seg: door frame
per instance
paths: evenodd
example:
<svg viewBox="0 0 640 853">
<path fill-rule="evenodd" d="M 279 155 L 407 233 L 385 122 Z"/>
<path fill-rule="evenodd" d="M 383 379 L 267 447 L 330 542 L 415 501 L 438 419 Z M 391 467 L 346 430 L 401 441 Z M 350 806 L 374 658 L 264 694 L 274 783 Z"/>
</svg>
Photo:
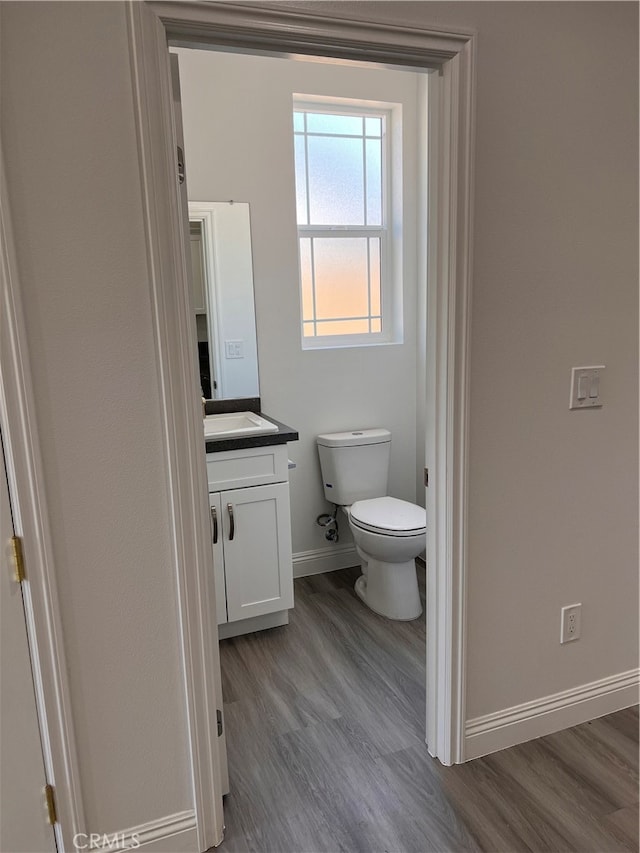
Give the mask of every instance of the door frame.
<svg viewBox="0 0 640 853">
<path fill-rule="evenodd" d="M 57 820 L 53 827 L 58 851 L 74 850 L 73 837 L 86 829 L 64 645 L 44 476 L 38 431 L 24 317 L 11 222 L 4 158 L 0 148 L 0 250 L 1 276 L 0 333 L 0 420 L 15 533 L 22 541 L 27 578 L 21 583 L 46 781 L 54 787 Z"/>
<path fill-rule="evenodd" d="M 217 739 L 215 710 L 221 701 L 216 625 L 207 580 L 210 564 L 208 492 L 204 468 L 196 360 L 191 345 L 191 317 L 175 168 L 168 44 L 217 43 L 232 49 L 263 51 L 279 55 L 310 55 L 436 70 L 430 75 L 427 236 L 429 248 L 426 266 L 431 283 L 426 298 L 427 362 L 425 396 L 433 404 L 427 407 L 425 460 L 431 474 L 426 495 L 429 529 L 427 541 L 427 746 L 444 765 L 463 761 L 465 706 L 465 618 L 469 373 L 475 63 L 474 32 L 394 26 L 272 7 L 217 3 L 151 2 L 126 5 L 146 237 L 164 432 L 165 462 L 170 489 L 171 529 L 178 594 L 199 850 L 220 843 L 223 822 L 221 794 L 225 789 L 223 748 Z M 0 411 L 16 533 L 23 538 L 29 578 L 23 587 L 47 781 L 55 786 L 58 816 L 55 832 L 59 850 L 73 849 L 72 836 L 86 830 L 44 482 L 23 313 L 13 247 L 4 170 L 0 154 L 0 224 L 2 276 Z"/>
<path fill-rule="evenodd" d="M 427 552 L 427 744 L 430 753 L 446 765 L 464 760 L 466 575 L 469 364 L 475 79 L 475 35 L 471 31 L 413 28 L 340 18 L 263 4 L 259 6 L 220 2 L 147 2 L 128 2 L 129 42 L 134 81 L 134 108 L 138 134 L 152 294 L 155 310 L 157 355 L 162 386 L 166 432 L 166 463 L 172 482 L 184 481 L 184 488 L 173 490 L 174 538 L 184 543 L 189 510 L 197 519 L 196 529 L 189 528 L 188 539 L 205 538 L 206 525 L 201 446 L 201 415 L 196 404 L 196 376 L 190 336 L 189 297 L 180 221 L 175 163 L 175 131 L 172 117 L 168 46 L 219 45 L 226 49 L 289 56 L 309 55 L 436 71 L 429 75 L 429 143 L 427 170 L 429 200 L 425 214 L 429 250 L 423 267 L 431 283 L 426 298 L 426 454 L 429 482 L 426 492 L 428 523 Z M 185 648 L 196 650 L 202 624 L 212 621 L 213 608 L 193 622 L 189 610 L 182 609 L 182 629 Z M 187 676 L 187 694 L 197 697 L 208 674 L 193 662 Z M 186 593 L 194 578 L 185 571 L 184 549 L 176 566 Z M 207 723 L 193 699 L 189 717 L 196 731 Z M 202 760 L 205 754 L 193 740 L 194 758 Z M 207 626 L 207 636 L 215 639 L 215 625 Z"/>
</svg>

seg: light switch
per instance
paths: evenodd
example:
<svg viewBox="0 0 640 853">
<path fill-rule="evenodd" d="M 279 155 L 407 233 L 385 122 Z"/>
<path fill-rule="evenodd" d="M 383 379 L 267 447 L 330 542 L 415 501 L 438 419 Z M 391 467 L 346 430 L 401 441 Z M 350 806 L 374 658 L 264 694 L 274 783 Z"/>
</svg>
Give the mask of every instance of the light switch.
<svg viewBox="0 0 640 853">
<path fill-rule="evenodd" d="M 578 400 L 584 400 L 587 396 L 587 390 L 590 385 L 589 378 L 586 374 L 582 374 L 578 376 L 578 390 L 577 394 Z"/>
<path fill-rule="evenodd" d="M 244 358 L 244 340 L 225 340 L 225 359 L 240 359 Z"/>
<path fill-rule="evenodd" d="M 570 409 L 589 408 L 593 408 L 602 407 L 603 403 L 601 395 L 601 383 L 602 373 L 605 368 L 604 364 L 594 366 L 576 367 L 572 368 L 570 402 Z"/>
</svg>

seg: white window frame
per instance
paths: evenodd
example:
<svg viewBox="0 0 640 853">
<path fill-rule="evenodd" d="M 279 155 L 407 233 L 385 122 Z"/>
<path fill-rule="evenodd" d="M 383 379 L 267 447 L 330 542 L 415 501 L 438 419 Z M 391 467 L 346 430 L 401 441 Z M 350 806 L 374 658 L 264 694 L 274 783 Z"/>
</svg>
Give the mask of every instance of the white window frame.
<svg viewBox="0 0 640 853">
<path fill-rule="evenodd" d="M 381 225 L 344 226 L 327 224 L 323 225 L 298 224 L 298 241 L 301 345 L 303 350 L 368 346 L 402 342 L 402 293 L 399 284 L 402 280 L 400 265 L 402 254 L 402 167 L 394 156 L 396 149 L 401 152 L 401 106 L 395 103 L 302 94 L 295 93 L 293 97 L 293 112 L 309 112 L 325 114 L 381 117 L 383 121 L 382 140 L 382 174 Z M 302 297 L 302 279 L 300 241 L 305 238 L 348 238 L 366 236 L 380 238 L 380 277 L 381 331 L 339 335 L 305 336 Z M 335 317 L 323 322 L 353 318 Z"/>
</svg>

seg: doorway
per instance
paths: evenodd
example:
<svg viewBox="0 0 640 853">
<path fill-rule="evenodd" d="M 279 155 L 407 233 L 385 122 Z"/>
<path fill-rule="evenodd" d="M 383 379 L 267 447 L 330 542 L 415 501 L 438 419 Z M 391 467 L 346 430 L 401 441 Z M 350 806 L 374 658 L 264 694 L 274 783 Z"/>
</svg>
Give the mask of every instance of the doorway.
<svg viewBox="0 0 640 853">
<path fill-rule="evenodd" d="M 473 38 L 472 34 L 406 30 L 324 18 L 297 12 L 219 4 L 185 10 L 160 4 L 132 4 L 129 8 L 136 89 L 136 115 L 144 170 L 148 252 L 152 261 L 152 291 L 158 318 L 158 364 L 163 379 L 168 471 L 173 473 L 174 534 L 189 555 L 197 552 L 192 572 L 179 557 L 175 567 L 186 600 L 197 600 L 195 620 L 187 606 L 182 609 L 183 640 L 187 648 L 212 631 L 206 597 L 197 594 L 206 588 L 208 521 L 204 499 L 206 487 L 197 456 L 191 451 L 200 437 L 199 413 L 193 393 L 197 381 L 195 361 L 185 356 L 190 350 L 190 304 L 174 162 L 175 140 L 171 109 L 167 38 L 174 45 L 218 44 L 230 50 L 259 50 L 281 55 L 314 55 L 335 61 L 348 60 L 435 69 L 429 94 L 429 122 L 432 133 L 424 180 L 429 184 L 429 202 L 423 216 L 427 222 L 429 250 L 418 276 L 432 283 L 423 296 L 426 321 L 424 397 L 434 401 L 425 418 L 425 487 L 429 530 L 427 553 L 427 746 L 445 765 L 463 760 L 466 476 L 473 100 Z M 199 727 L 208 727 L 207 708 L 197 702 L 189 706 L 195 760 L 207 755 L 209 743 L 197 743 Z M 197 698 L 215 677 L 192 658 L 187 675 L 187 695 Z M 192 505 L 195 510 L 192 520 L 180 508 Z M 196 799 L 205 790 L 196 783 Z"/>
<path fill-rule="evenodd" d="M 290 59 L 197 49 L 171 48 L 174 101 L 180 91 L 179 147 L 183 149 L 190 226 L 203 211 L 211 211 L 215 228 L 220 216 L 245 211 L 250 220 L 248 244 L 223 275 L 218 274 L 229 245 L 239 246 L 240 240 L 221 239 L 219 223 L 210 253 L 215 258 L 213 298 L 201 298 L 198 257 L 192 259 L 194 313 L 200 326 L 202 304 L 206 302 L 210 337 L 222 367 L 243 363 L 225 360 L 223 342 L 236 336 L 259 346 L 259 386 L 250 394 L 218 392 L 229 383 L 218 383 L 215 398 L 261 397 L 266 412 L 293 425 L 302 439 L 287 448 L 297 467 L 290 477 L 291 523 L 294 534 L 295 603 L 287 628 L 220 643 L 225 721 L 232 798 L 227 804 L 227 831 L 237 833 L 232 817 L 246 800 L 266 802 L 273 785 L 260 789 L 259 755 L 269 741 L 274 748 L 268 763 L 279 777 L 276 739 L 306 721 L 317 733 L 326 722 L 328 739 L 336 720 L 373 741 L 371 751 L 423 745 L 425 738 L 425 654 L 424 615 L 410 625 L 387 623 L 359 604 L 349 568 L 328 577 L 301 578 L 321 555 L 326 567 L 355 566 L 359 560 L 345 519 L 340 525 L 340 544 L 328 546 L 315 517 L 325 509 L 314 435 L 342 428 L 379 425 L 392 431 L 390 496 L 424 504 L 424 483 L 416 484 L 416 470 L 424 467 L 424 440 L 416 448 L 418 338 L 424 338 L 426 317 L 418 310 L 418 254 L 426 255 L 426 226 L 417 215 L 428 206 L 417 190 L 426 156 L 427 74 L 410 70 L 328 64 L 312 58 Z M 383 335 L 359 318 L 331 323 L 352 332 L 348 347 L 337 348 L 334 336 L 316 335 L 311 352 L 304 352 L 309 330 L 329 321 L 310 320 L 304 292 L 298 300 L 298 241 L 321 243 L 350 247 L 356 257 L 369 242 L 369 269 L 377 259 L 378 292 L 369 304 L 382 306 Z M 310 103 L 307 123 L 322 122 L 323 131 L 306 143 L 315 172 L 309 180 L 310 210 L 337 215 L 330 201 L 341 197 L 343 182 L 350 188 L 344 206 L 360 230 L 331 230 L 328 236 L 297 236 L 300 180 L 294 185 L 294 143 L 305 149 L 294 129 L 304 103 Z M 350 266 L 350 277 L 326 297 L 317 292 L 323 275 L 314 277 L 317 304 L 342 316 L 363 311 L 366 282 L 357 276 L 361 266 L 340 249 L 342 267 Z M 252 334 L 233 335 L 215 296 L 232 288 L 237 298 L 242 289 L 231 274 L 253 256 L 253 282 L 243 301 L 253 319 Z M 328 623 L 340 632 L 342 620 L 353 627 L 346 648 L 334 643 L 322 620 L 323 612 L 338 618 Z M 320 659 L 329 647 L 335 655 L 335 672 Z M 230 626 L 223 612 L 220 637 L 228 636 Z M 230 601 L 222 585 L 216 604 Z M 269 660 L 269 671 L 260 675 L 259 661 Z M 290 674 L 309 673 L 300 686 Z M 362 697 L 376 697 L 369 714 Z M 340 169 L 341 181 L 326 178 Z M 354 654 L 368 663 L 354 666 Z M 375 661 L 385 660 L 387 665 L 378 671 Z M 424 563 L 419 572 L 424 594 Z M 368 327 L 359 335 L 353 333 L 359 325 Z M 274 725 L 260 725 L 263 716 Z M 398 647 L 391 642 L 395 627 Z"/>
</svg>

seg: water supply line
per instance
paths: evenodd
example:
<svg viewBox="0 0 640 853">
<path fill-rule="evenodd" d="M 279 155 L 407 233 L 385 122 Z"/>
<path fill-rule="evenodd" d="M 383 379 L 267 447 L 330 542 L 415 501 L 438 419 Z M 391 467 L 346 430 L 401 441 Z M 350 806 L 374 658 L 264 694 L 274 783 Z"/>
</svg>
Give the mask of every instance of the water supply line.
<svg viewBox="0 0 640 853">
<path fill-rule="evenodd" d="M 337 514 L 338 512 L 338 505 L 334 505 L 334 510 L 333 514 L 321 514 L 317 517 L 316 522 L 319 526 L 325 528 L 325 538 L 331 542 L 339 542 L 339 534 Z"/>
</svg>

